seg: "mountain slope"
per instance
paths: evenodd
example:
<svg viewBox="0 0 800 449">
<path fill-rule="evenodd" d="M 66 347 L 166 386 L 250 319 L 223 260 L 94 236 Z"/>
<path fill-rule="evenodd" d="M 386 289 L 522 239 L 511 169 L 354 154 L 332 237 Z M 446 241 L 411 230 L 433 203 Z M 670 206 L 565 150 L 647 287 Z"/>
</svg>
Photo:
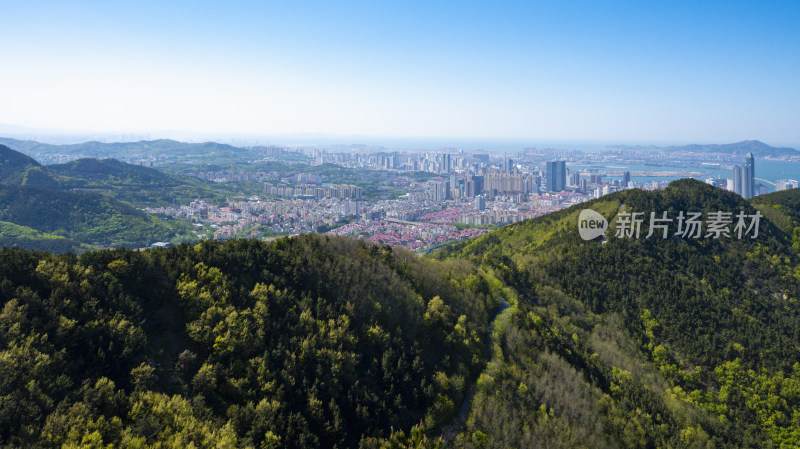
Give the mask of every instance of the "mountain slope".
<svg viewBox="0 0 800 449">
<path fill-rule="evenodd" d="M 207 190 L 204 182 L 197 180 L 187 180 L 180 176 L 164 174 L 155 170 L 123 163 L 118 161 L 86 159 L 51 167 L 43 166 L 28 156 L 0 145 L 0 220 L 10 224 L 3 229 L 1 244 L 8 246 L 16 246 L 60 252 L 85 249 L 79 243 L 91 246 L 145 246 L 157 241 L 170 240 L 178 234 L 189 233 L 189 224 L 175 222 L 165 223 L 113 198 L 139 205 L 163 205 L 184 197 L 195 198 L 199 193 L 211 198 L 215 193 Z M 52 233 L 66 240 L 53 239 Z"/>
<path fill-rule="evenodd" d="M 762 217 L 758 238 L 680 238 L 671 227 L 669 238 L 645 238 L 649 230 L 646 222 L 639 239 L 614 237 L 620 212 L 667 212 L 674 218 L 681 211 L 756 213 L 755 203 L 693 180 L 680 180 L 659 192 L 625 191 L 526 222 L 511 225 L 472 241 L 442 251 L 437 257 L 462 257 L 490 268 L 520 295 L 519 311 L 505 331 L 501 344 L 503 358 L 494 374 L 478 392 L 465 430 L 456 442 L 467 447 L 569 447 L 585 444 L 591 447 L 683 446 L 764 447 L 800 443 L 800 362 L 800 262 L 793 232 L 800 222 L 782 226 Z M 609 219 L 606 241 L 583 241 L 578 235 L 578 215 L 583 208 L 595 209 Z M 800 191 L 763 200 L 795 204 Z"/>
<path fill-rule="evenodd" d="M 54 233 L 87 244 L 97 246 L 146 246 L 154 242 L 173 239 L 176 229 L 149 215 L 132 207 L 109 198 L 94 194 L 58 191 L 34 185 L 24 186 L 0 186 L 0 220 L 31 228 L 44 233 Z"/>
<path fill-rule="evenodd" d="M 52 173 L 59 176 L 61 189 L 88 191 L 101 194 L 142 207 L 153 207 L 191 201 L 198 198 L 211 199 L 222 198 L 222 188 L 198 179 L 174 174 L 165 173 L 155 169 L 126 163 L 113 159 L 99 159 L 85 158 L 66 163 L 45 166 Z"/>
<path fill-rule="evenodd" d="M 41 232 L 29 227 L 17 225 L 13 223 L 0 221 L 0 247 L 18 248 L 22 248 L 41 251 L 48 251 L 56 253 L 73 252 L 79 252 L 89 248 L 86 248 L 78 242 L 67 238 L 63 236 Z"/>
<path fill-rule="evenodd" d="M 33 184 L 51 187 L 56 184 L 49 172 L 40 164 L 32 158 L 0 144 L 0 184 L 11 185 L 16 185 Z"/>
<path fill-rule="evenodd" d="M 250 240 L 210 242 L 149 251 L 94 251 L 79 258 L 0 249 L 0 422 L 0 445 L 19 447 L 57 447 L 88 444 L 148 447 L 378 447 L 383 437 L 403 441 L 391 429 L 423 429 L 434 434 L 451 416 L 481 367 L 485 348 L 485 321 L 499 300 L 484 274 L 469 264 L 423 260 L 404 250 L 366 244 L 355 240 L 308 235 L 268 243 Z"/>
<path fill-rule="evenodd" d="M 800 191 L 781 192 L 749 200 L 693 180 L 681 180 L 660 191 L 629 190 L 500 229 L 433 254 L 437 260 L 419 258 L 406 251 L 352 239 L 307 235 L 266 242 L 246 240 L 202 243 L 148 251 L 100 250 L 77 257 L 0 249 L 0 444 L 12 447 L 58 447 L 75 445 L 161 447 L 360 447 L 365 448 L 440 447 L 439 434 L 448 436 L 448 447 L 729 448 L 798 447 L 800 438 L 800 222 L 796 217 Z M 649 213 L 702 212 L 702 237 L 677 235 L 677 223 L 649 238 Z M 718 238 L 707 235 L 712 212 L 761 216 L 758 227 Z M 609 219 L 605 237 L 584 242 L 578 234 L 578 216 L 587 207 Z M 637 211 L 647 216 L 638 238 L 623 236 L 624 219 Z"/>
</svg>

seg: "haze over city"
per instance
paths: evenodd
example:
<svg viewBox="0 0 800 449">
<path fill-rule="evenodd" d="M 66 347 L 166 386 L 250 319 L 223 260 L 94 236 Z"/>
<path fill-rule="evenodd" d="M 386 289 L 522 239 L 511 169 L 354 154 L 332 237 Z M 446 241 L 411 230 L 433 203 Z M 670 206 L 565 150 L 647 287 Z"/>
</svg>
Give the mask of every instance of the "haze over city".
<svg viewBox="0 0 800 449">
<path fill-rule="evenodd" d="M 38 129 L 90 133 L 164 133 L 186 138 L 231 135 L 285 135 L 356 136 L 376 142 L 382 138 L 509 140 L 531 143 L 543 141 L 602 141 L 610 143 L 725 143 L 757 138 L 773 145 L 798 146 L 800 88 L 796 80 L 800 62 L 800 3 L 709 2 L 682 4 L 583 2 L 547 5 L 524 2 L 431 4 L 423 1 L 380 4 L 361 2 L 244 2 L 197 5 L 192 2 L 52 2 L 3 2 L 0 18 L 0 56 L 9 70 L 0 71 L 0 122 L 8 129 Z"/>
</svg>

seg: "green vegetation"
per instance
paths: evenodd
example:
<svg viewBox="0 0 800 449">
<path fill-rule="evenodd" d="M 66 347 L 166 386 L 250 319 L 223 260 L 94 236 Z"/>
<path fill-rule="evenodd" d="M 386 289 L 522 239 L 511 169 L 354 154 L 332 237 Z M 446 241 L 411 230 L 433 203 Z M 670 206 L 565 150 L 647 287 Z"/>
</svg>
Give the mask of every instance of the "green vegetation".
<svg viewBox="0 0 800 449">
<path fill-rule="evenodd" d="M 288 234 L 284 233 L 280 233 L 273 231 L 269 226 L 263 225 L 255 226 L 244 230 L 236 234 L 236 238 L 247 238 L 251 233 L 255 231 L 259 233 L 258 238 L 284 236 Z"/>
<path fill-rule="evenodd" d="M 795 447 L 800 444 L 800 323 L 800 277 L 798 248 L 792 246 L 799 192 L 770 194 L 752 202 L 692 180 L 680 180 L 659 192 L 626 191 L 529 221 L 505 227 L 477 239 L 442 250 L 436 257 L 467 259 L 491 269 L 519 295 L 519 311 L 502 335 L 502 363 L 490 377 L 483 377 L 466 425 L 455 444 L 461 447 Z M 758 239 L 623 239 L 614 237 L 614 218 L 618 211 L 669 211 L 674 218 L 678 211 L 744 211 L 752 213 L 766 205 L 783 211 L 784 226 L 763 218 Z M 581 240 L 577 231 L 577 214 L 587 206 L 606 216 L 611 224 L 607 242 Z"/>
<path fill-rule="evenodd" d="M 191 231 L 190 226 L 181 222 L 160 220 L 134 208 L 109 198 L 93 194 L 58 191 L 36 186 L 0 186 L 0 221 L 10 222 L 38 231 L 43 234 L 32 234 L 27 237 L 39 240 L 48 238 L 44 234 L 55 234 L 79 242 L 97 246 L 119 246 L 142 247 L 157 241 L 168 241 L 180 234 L 186 234 Z M 58 250 L 54 246 L 41 249 Z"/>
<path fill-rule="evenodd" d="M 500 299 L 490 276 L 461 261 L 441 262 L 421 259 L 407 251 L 366 244 L 356 240 L 308 235 L 266 243 L 253 240 L 202 243 L 149 251 L 111 250 L 89 252 L 80 257 L 0 249 L 0 445 L 15 447 L 77 447 L 107 445 L 150 447 L 380 447 L 385 443 L 433 442 L 441 426 L 449 421 L 481 369 L 485 354 L 485 323 Z"/>
<path fill-rule="evenodd" d="M 81 252 L 92 247 L 142 247 L 158 241 L 182 241 L 193 237 L 191 226 L 186 222 L 174 220 L 159 220 L 115 198 L 139 205 L 145 204 L 156 205 L 167 203 L 175 198 L 193 198 L 195 194 L 206 196 L 216 194 L 202 181 L 162 173 L 155 170 L 110 160 L 83 159 L 66 164 L 46 167 L 27 156 L 0 145 L 0 220 L 17 226 L 4 226 L 0 231 L 0 245 L 58 252 Z"/>
<path fill-rule="evenodd" d="M 233 189 L 226 189 L 225 185 L 211 183 L 190 177 L 166 173 L 150 168 L 128 164 L 112 159 L 81 159 L 64 164 L 52 165 L 45 167 L 52 173 L 59 176 L 61 189 L 97 193 L 140 207 L 168 206 L 175 203 L 184 204 L 199 198 L 214 201 L 224 200 L 226 193 L 234 193 Z"/>
<path fill-rule="evenodd" d="M 497 224 L 474 225 L 457 222 L 453 223 L 448 223 L 448 225 L 454 226 L 459 230 L 476 228 L 479 229 L 485 229 L 492 230 L 498 228 Z"/>
<path fill-rule="evenodd" d="M 25 185 L 32 184 L 50 187 L 56 185 L 56 181 L 52 177 L 45 168 L 33 159 L 21 153 L 12 150 L 0 144 L 0 185 Z"/>
<path fill-rule="evenodd" d="M 291 447 L 431 448 L 443 446 L 462 448 L 637 448 L 800 447 L 800 191 L 781 192 L 748 200 L 693 180 L 680 180 L 659 192 L 625 191 L 538 218 L 505 226 L 478 238 L 446 247 L 424 259 L 403 250 L 352 239 L 307 235 L 270 241 L 232 240 L 141 251 L 96 249 L 79 256 L 0 249 L 0 447 Z M 639 239 L 613 237 L 619 212 L 727 211 L 763 214 L 757 238 L 647 238 L 647 219 Z M 590 207 L 610 220 L 606 240 L 583 241 L 578 234 L 578 214 Z M 0 235 L 61 242 L 60 232 L 0 223 Z M 13 186 L 6 190 L 46 189 L 34 186 Z"/>
<path fill-rule="evenodd" d="M 0 221 L 0 247 L 5 246 L 11 248 L 17 247 L 42 251 L 48 251 L 56 253 L 71 252 L 81 252 L 92 248 L 88 246 L 62 236 L 58 235 L 40 232 L 31 228 L 17 225 L 12 223 Z"/>
<path fill-rule="evenodd" d="M 210 201 L 222 201 L 228 196 L 257 193 L 263 191 L 263 185 L 254 183 L 243 183 L 223 184 L 204 181 L 196 178 L 163 172 L 150 168 L 129 164 L 113 159 L 99 159 L 85 158 L 62 164 L 44 166 L 29 157 L 0 144 L 0 184 L 11 185 L 34 185 L 62 191 L 79 191 L 99 194 L 125 202 L 138 207 L 156 207 L 188 202 L 200 198 Z"/>
</svg>

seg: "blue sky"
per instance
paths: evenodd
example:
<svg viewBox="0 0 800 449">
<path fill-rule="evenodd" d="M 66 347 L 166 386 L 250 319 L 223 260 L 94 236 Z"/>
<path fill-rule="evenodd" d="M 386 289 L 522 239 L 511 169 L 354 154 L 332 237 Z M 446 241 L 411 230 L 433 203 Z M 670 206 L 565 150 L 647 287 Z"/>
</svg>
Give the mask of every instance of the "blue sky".
<svg viewBox="0 0 800 449">
<path fill-rule="evenodd" d="M 286 134 L 297 133 L 407 137 L 596 140 L 614 142 L 728 142 L 756 138 L 774 144 L 800 144 L 800 2 L 502 2 L 169 2 L 33 2 L 0 0 L 0 123 L 39 128 L 99 132 L 154 132 L 164 130 L 211 133 Z"/>
</svg>

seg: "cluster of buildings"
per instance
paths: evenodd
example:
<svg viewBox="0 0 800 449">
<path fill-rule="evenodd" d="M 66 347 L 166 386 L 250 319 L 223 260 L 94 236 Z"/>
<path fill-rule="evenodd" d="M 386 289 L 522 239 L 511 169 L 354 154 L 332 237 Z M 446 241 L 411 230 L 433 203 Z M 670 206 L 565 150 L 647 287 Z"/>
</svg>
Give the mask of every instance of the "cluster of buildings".
<svg viewBox="0 0 800 449">
<path fill-rule="evenodd" d="M 800 183 L 798 180 L 784 179 L 776 181 L 776 191 L 779 191 L 791 189 L 800 188 Z"/>
<path fill-rule="evenodd" d="M 197 172 L 187 173 L 188 176 L 210 181 L 219 182 L 238 181 L 236 182 L 251 181 L 262 181 L 265 177 L 265 173 L 255 173 L 240 171 L 236 172 L 228 171 L 201 171 Z"/>
<path fill-rule="evenodd" d="M 735 192 L 745 198 L 752 198 L 753 196 L 767 193 L 768 189 L 764 185 L 755 183 L 758 180 L 772 184 L 771 182 L 764 180 L 755 177 L 755 165 L 754 158 L 752 153 L 747 153 L 744 165 L 735 165 L 733 168 L 733 177 L 726 180 L 725 186 L 727 190 Z M 798 188 L 800 184 L 797 180 L 787 179 L 776 180 L 774 185 L 776 191 Z M 714 179 L 706 181 L 715 185 Z"/>
<path fill-rule="evenodd" d="M 567 191 L 585 193 L 593 193 L 593 189 L 611 186 L 615 189 L 630 187 L 630 172 L 626 172 L 621 183 L 618 179 L 604 185 L 601 174 L 591 174 L 589 179 L 581 177 L 580 172 L 567 170 L 565 160 L 545 162 L 545 169 L 524 173 L 514 166 L 512 160 L 506 158 L 502 168 L 491 167 L 478 169 L 477 173 L 453 173 L 447 178 L 431 182 L 427 197 L 432 201 L 439 202 L 463 198 L 476 198 L 480 196 L 488 198 L 504 195 L 523 194 L 521 195 L 533 194 L 538 195 L 540 191 L 557 192 Z"/>
<path fill-rule="evenodd" d="M 267 183 L 265 184 L 264 193 L 268 195 L 286 198 L 313 199 L 331 198 L 360 200 L 363 199 L 363 192 L 361 187 L 350 185 L 337 185 L 321 186 L 305 184 L 298 185 L 293 187 L 285 184 L 279 184 L 275 185 Z"/>
</svg>

